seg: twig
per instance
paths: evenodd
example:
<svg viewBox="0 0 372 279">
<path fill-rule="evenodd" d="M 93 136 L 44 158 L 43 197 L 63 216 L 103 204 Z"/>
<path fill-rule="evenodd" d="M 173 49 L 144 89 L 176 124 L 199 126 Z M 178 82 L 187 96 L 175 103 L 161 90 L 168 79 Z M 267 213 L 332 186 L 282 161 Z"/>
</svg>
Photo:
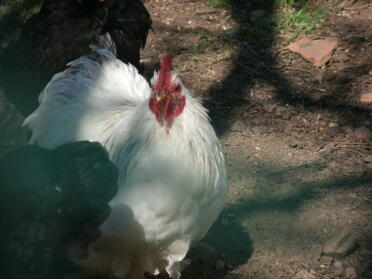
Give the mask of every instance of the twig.
<svg viewBox="0 0 372 279">
<path fill-rule="evenodd" d="M 344 147 L 340 146 L 339 148 L 341 149 L 345 149 L 346 150 L 355 152 L 359 154 L 360 156 L 365 157 L 366 155 L 357 150 L 351 149 Z"/>
<path fill-rule="evenodd" d="M 283 47 L 278 50 L 274 53 L 273 58 L 274 58 L 281 52 L 285 51 L 285 50 L 289 52 L 290 51 L 287 46 L 285 47 Z"/>
<path fill-rule="evenodd" d="M 176 4 L 189 3 L 197 2 L 200 0 L 180 0 L 182 1 L 170 2 L 172 3 L 167 3 L 167 5 L 172 5 Z"/>
</svg>

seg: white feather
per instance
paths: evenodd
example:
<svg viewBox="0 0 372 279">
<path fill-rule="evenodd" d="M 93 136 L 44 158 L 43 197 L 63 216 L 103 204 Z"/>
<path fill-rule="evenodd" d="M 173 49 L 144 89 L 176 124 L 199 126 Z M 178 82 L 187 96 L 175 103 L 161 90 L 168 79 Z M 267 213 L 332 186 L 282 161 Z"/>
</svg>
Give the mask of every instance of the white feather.
<svg viewBox="0 0 372 279">
<path fill-rule="evenodd" d="M 120 278 L 142 278 L 144 272 L 156 274 L 165 269 L 172 278 L 180 278 L 182 264 L 191 243 L 202 239 L 221 211 L 226 199 L 228 189 L 225 172 L 224 161 L 219 142 L 210 124 L 206 111 L 196 99 L 192 98 L 186 88 L 182 87 L 186 102 L 183 113 L 176 117 L 168 133 L 159 123 L 149 108 L 151 89 L 145 79 L 141 77 L 133 66 L 122 63 L 109 51 L 93 47 L 94 53 L 71 62 L 68 69 L 54 76 L 40 96 L 40 107 L 27 118 L 24 124 L 33 130 L 31 141 L 50 149 L 68 142 L 82 140 L 100 141 L 107 150 L 112 160 L 119 169 L 119 192 L 111 203 L 112 213 L 106 222 L 101 226 L 102 237 L 91 246 L 91 252 L 86 264 L 92 270 L 103 273 L 109 272 Z M 171 78 L 181 83 L 174 73 Z M 152 81 L 158 77 L 156 73 Z"/>
</svg>

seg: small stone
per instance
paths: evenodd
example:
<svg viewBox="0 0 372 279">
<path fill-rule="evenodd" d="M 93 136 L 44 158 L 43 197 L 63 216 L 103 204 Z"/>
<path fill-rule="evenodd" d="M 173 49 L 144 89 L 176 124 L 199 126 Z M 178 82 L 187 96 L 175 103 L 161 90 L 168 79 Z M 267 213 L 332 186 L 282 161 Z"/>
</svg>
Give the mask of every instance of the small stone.
<svg viewBox="0 0 372 279">
<path fill-rule="evenodd" d="M 324 265 L 330 265 L 332 264 L 334 259 L 332 257 L 328 256 L 322 256 L 320 259 L 320 263 Z"/>
<path fill-rule="evenodd" d="M 312 63 L 316 67 L 322 66 L 328 62 L 332 55 L 334 50 L 338 44 L 338 39 L 329 37 L 329 38 L 313 40 L 306 37 L 304 37 L 299 40 L 289 45 L 288 48 L 290 51 L 299 53 L 303 58 Z"/>
<path fill-rule="evenodd" d="M 372 101 L 372 93 L 363 93 L 365 94 L 361 94 L 359 100 L 362 103 L 371 103 Z"/>
<path fill-rule="evenodd" d="M 311 97 L 311 99 L 315 101 L 319 101 L 321 99 L 322 95 L 321 93 L 317 92 L 313 93 L 312 93 L 310 97 Z"/>
<path fill-rule="evenodd" d="M 372 134 L 370 130 L 366 127 L 361 127 L 356 129 L 355 128 L 354 135 L 354 136 L 358 138 L 359 139 L 366 140 L 372 138 Z"/>
<path fill-rule="evenodd" d="M 332 128 L 338 127 L 338 124 L 333 122 L 331 122 L 330 124 L 329 122 L 329 127 Z"/>
<path fill-rule="evenodd" d="M 347 267 L 344 272 L 344 278 L 347 279 L 356 279 L 357 277 L 357 273 L 355 268 L 353 267 Z"/>
<path fill-rule="evenodd" d="M 324 127 L 327 126 L 327 122 L 325 121 L 319 121 L 319 125 Z"/>
<path fill-rule="evenodd" d="M 350 126 L 345 126 L 343 129 L 346 134 L 348 135 L 352 135 L 354 131 L 352 127 Z"/>
<path fill-rule="evenodd" d="M 350 60 L 349 56 L 348 56 L 345 54 L 339 54 L 341 55 L 337 55 L 332 58 L 333 61 L 336 62 L 346 62 Z"/>
<path fill-rule="evenodd" d="M 239 120 L 238 120 L 236 121 L 235 121 L 231 128 L 232 131 L 239 132 L 241 133 L 242 132 L 246 129 L 246 125 L 243 121 Z"/>
<path fill-rule="evenodd" d="M 296 143 L 289 143 L 289 145 L 291 148 L 295 148 L 299 145 Z"/>
<path fill-rule="evenodd" d="M 335 261 L 333 265 L 334 267 L 334 273 L 336 276 L 340 276 L 344 273 L 344 269 L 343 264 L 341 261 Z"/>
<path fill-rule="evenodd" d="M 260 126 L 253 126 L 251 129 L 252 133 L 255 135 L 259 135 L 263 133 L 266 128 L 266 126 L 262 125 L 258 125 Z"/>
<path fill-rule="evenodd" d="M 334 236 L 325 243 L 322 251 L 323 255 L 334 256 L 345 256 L 347 255 L 354 250 L 357 241 L 355 235 L 349 230 L 344 230 Z"/>
<path fill-rule="evenodd" d="M 224 269 L 225 265 L 223 261 L 219 260 L 220 261 L 217 261 L 216 265 L 216 269 L 219 270 L 220 270 Z"/>
<path fill-rule="evenodd" d="M 369 155 L 362 160 L 367 163 L 372 163 L 372 155 Z"/>
<path fill-rule="evenodd" d="M 296 112 L 292 110 L 287 110 L 282 113 L 282 118 L 285 120 L 290 120 L 292 116 L 296 114 Z"/>
<path fill-rule="evenodd" d="M 304 269 L 299 270 L 294 276 L 293 279 L 316 279 L 316 277 L 312 274 Z"/>
<path fill-rule="evenodd" d="M 270 104 L 265 104 L 263 107 L 265 111 L 270 113 L 274 110 L 275 106 L 276 105 Z"/>
</svg>

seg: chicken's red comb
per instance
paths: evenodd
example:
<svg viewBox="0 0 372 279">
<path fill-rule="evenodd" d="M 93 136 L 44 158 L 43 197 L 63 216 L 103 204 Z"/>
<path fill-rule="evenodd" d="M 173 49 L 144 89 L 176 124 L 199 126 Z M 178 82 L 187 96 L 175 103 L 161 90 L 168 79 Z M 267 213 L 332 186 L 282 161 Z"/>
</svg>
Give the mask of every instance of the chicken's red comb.
<svg viewBox="0 0 372 279">
<path fill-rule="evenodd" d="M 165 89 L 169 87 L 171 82 L 171 72 L 173 68 L 172 67 L 172 60 L 171 55 L 168 54 L 163 57 L 162 62 L 160 66 L 160 70 L 158 78 L 156 85 L 156 89 L 159 90 Z"/>
</svg>

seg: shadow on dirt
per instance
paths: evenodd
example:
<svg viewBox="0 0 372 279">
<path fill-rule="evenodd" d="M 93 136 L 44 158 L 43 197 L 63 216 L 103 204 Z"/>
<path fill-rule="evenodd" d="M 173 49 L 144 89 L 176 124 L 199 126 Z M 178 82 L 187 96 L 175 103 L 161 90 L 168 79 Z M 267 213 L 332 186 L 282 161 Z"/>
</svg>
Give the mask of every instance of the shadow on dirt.
<svg viewBox="0 0 372 279">
<path fill-rule="evenodd" d="M 371 111 L 360 106 L 345 102 L 344 96 L 349 89 L 351 82 L 370 69 L 372 65 L 370 60 L 361 65 L 351 68 L 347 68 L 332 76 L 332 85 L 325 97 L 315 101 L 307 94 L 310 88 L 293 87 L 287 79 L 277 70 L 276 53 L 271 52 L 274 39 L 274 23 L 262 23 L 262 19 L 258 21 L 254 15 L 257 11 L 265 13 L 267 18 L 273 18 L 275 1 L 243 0 L 230 0 L 232 16 L 239 25 L 233 40 L 239 44 L 240 48 L 231 71 L 219 86 L 210 89 L 209 96 L 205 103 L 217 131 L 221 135 L 226 133 L 230 127 L 233 114 L 248 103 L 247 94 L 252 87 L 252 81 L 256 78 L 260 78 L 277 89 L 276 97 L 279 102 L 292 105 L 296 107 L 301 106 L 306 110 L 315 111 L 326 110 L 341 113 L 344 121 L 352 125 L 354 120 L 360 118 L 362 114 Z M 358 42 L 348 42 L 358 46 Z M 315 89 L 320 84 L 314 84 Z M 230 108 L 229 112 L 225 108 Z"/>
</svg>

